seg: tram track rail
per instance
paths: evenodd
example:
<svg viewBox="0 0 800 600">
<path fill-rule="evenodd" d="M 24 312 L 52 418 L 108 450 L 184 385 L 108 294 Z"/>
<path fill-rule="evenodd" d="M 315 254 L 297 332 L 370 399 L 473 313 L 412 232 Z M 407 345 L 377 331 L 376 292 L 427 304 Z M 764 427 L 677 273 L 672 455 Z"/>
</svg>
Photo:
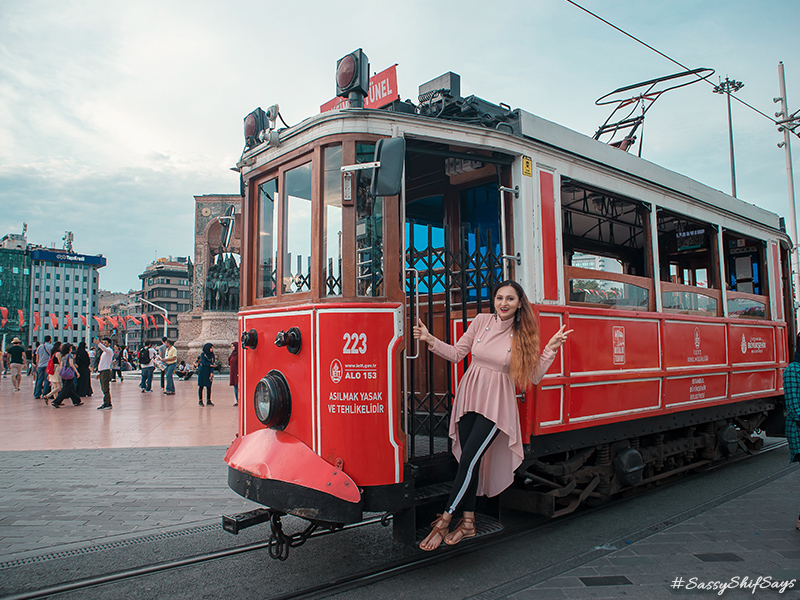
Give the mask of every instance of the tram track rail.
<svg viewBox="0 0 800 600">
<path fill-rule="evenodd" d="M 446 550 L 394 561 L 387 565 L 340 577 L 331 581 L 269 597 L 268 600 L 308 600 L 331 596 L 480 551 L 521 537 L 537 530 L 545 530 L 571 521 L 587 514 L 615 506 L 648 490 L 642 490 L 632 494 L 615 498 L 595 507 L 584 507 L 581 511 L 555 519 L 538 518 L 533 522 L 507 528 L 500 532 Z M 269 549 L 270 541 L 265 541 L 127 569 L 62 583 L 35 590 L 4 596 L 0 600 L 35 600 L 130 580 L 220 560 L 243 554 Z M 767 482 L 781 477 L 791 471 L 788 467 L 684 512 L 625 536 L 626 541 L 637 541 L 755 489 Z M 741 455 L 710 465 L 705 471 L 714 470 L 760 456 L 787 446 L 786 440 L 763 447 L 758 453 Z M 376 517 L 332 531 L 313 532 L 309 539 L 380 523 L 383 517 Z M 607 548 L 597 548 L 577 558 L 580 564 L 597 557 L 597 552 L 610 552 L 616 550 L 612 541 Z M 659 486 L 673 485 L 685 479 L 685 475 L 663 482 Z M 576 565 L 573 559 L 564 570 Z M 59 553 L 51 553 L 53 558 L 59 558 Z"/>
</svg>

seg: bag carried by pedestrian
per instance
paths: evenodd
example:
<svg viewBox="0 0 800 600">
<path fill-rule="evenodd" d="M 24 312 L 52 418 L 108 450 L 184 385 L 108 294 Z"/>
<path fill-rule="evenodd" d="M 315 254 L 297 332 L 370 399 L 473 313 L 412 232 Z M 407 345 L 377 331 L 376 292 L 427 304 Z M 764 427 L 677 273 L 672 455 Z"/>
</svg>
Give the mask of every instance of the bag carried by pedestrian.
<svg viewBox="0 0 800 600">
<path fill-rule="evenodd" d="M 46 373 L 47 375 L 51 375 L 55 374 L 55 368 L 53 355 L 51 354 L 46 367 Z"/>
<path fill-rule="evenodd" d="M 151 361 L 150 356 L 149 349 L 146 347 L 144 347 L 139 350 L 138 354 L 138 358 L 140 366 L 149 365 Z"/>
<path fill-rule="evenodd" d="M 61 368 L 59 372 L 60 377 L 65 380 L 73 379 L 75 377 L 75 373 L 68 360 L 67 360 Z"/>
</svg>

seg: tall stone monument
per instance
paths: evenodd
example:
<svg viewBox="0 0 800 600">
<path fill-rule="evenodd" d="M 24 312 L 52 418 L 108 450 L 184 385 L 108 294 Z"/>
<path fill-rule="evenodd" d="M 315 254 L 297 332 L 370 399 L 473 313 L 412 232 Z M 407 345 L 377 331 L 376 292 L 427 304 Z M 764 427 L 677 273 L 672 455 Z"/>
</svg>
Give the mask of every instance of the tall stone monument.
<svg viewBox="0 0 800 600">
<path fill-rule="evenodd" d="M 237 195 L 203 195 L 194 197 L 196 205 L 195 216 L 195 264 L 190 269 L 192 301 L 193 309 L 178 316 L 179 337 L 176 343 L 179 359 L 191 364 L 201 352 L 204 344 L 209 342 L 213 344 L 218 361 L 226 368 L 231 343 L 238 340 L 237 314 L 239 306 L 239 296 L 241 253 L 241 215 L 242 197 Z"/>
</svg>

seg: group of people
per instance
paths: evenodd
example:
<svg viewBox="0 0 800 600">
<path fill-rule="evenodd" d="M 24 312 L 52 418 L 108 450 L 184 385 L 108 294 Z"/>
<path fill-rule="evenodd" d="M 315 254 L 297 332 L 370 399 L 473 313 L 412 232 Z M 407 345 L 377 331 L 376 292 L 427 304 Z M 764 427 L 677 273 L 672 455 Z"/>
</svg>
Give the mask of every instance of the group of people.
<svg viewBox="0 0 800 600">
<path fill-rule="evenodd" d="M 165 395 L 175 395 L 174 376 L 182 380 L 189 380 L 196 372 L 198 379 L 198 405 L 203 406 L 214 406 L 211 397 L 211 388 L 213 381 L 214 372 L 219 366 L 211 343 L 206 343 L 203 347 L 202 351 L 191 368 L 185 361 L 177 362 L 177 352 L 172 342 L 166 338 L 162 338 L 162 345 L 155 349 L 148 340 L 139 352 L 137 357 L 141 370 L 141 381 L 140 386 L 142 393 L 150 393 L 152 389 L 152 381 L 155 369 L 159 369 L 161 373 L 161 382 Z M 232 343 L 232 351 L 228 361 L 231 370 L 228 383 L 234 388 L 235 401 L 234 405 L 238 405 L 238 347 L 236 343 Z M 204 404 L 203 395 L 204 388 L 206 397 Z"/>
<path fill-rule="evenodd" d="M 42 399 L 56 408 L 60 407 L 66 399 L 70 399 L 73 405 L 78 406 L 83 404 L 82 399 L 92 395 L 91 375 L 93 370 L 97 374 L 103 393 L 103 405 L 97 408 L 105 410 L 111 408 L 111 398 L 108 384 L 111 378 L 111 365 L 114 353 L 109 338 L 95 338 L 90 349 L 83 340 L 76 346 L 67 342 L 51 341 L 51 336 L 47 335 L 32 354 L 31 361 L 36 367 L 36 377 L 34 385 L 34 399 Z M 22 345 L 16 337 L 12 342 L 12 348 Z M 19 389 L 19 378 L 14 378 L 15 389 Z M 22 368 L 26 365 L 23 359 Z"/>
<path fill-rule="evenodd" d="M 99 380 L 103 396 L 103 403 L 98 409 L 103 410 L 112 409 L 110 388 L 109 384 L 119 378 L 121 382 L 125 364 L 137 363 L 141 370 L 141 381 L 139 385 L 142 393 L 151 393 L 154 374 L 157 367 L 161 374 L 161 387 L 165 395 L 175 395 L 174 376 L 176 372 L 179 378 L 187 380 L 196 372 L 198 377 L 198 403 L 202 406 L 214 406 L 210 396 L 214 370 L 219 367 L 211 343 L 207 343 L 191 369 L 183 360 L 178 366 L 177 351 L 172 340 L 164 337 L 160 346 L 155 346 L 147 340 L 135 356 L 125 348 L 111 342 L 110 338 L 94 338 L 92 348 L 87 348 L 85 342 L 80 342 L 76 347 L 69 343 L 53 342 L 48 334 L 28 358 L 19 339 L 14 338 L 7 351 L 10 370 L 15 391 L 20 389 L 22 371 L 26 368 L 29 362 L 36 365 L 36 378 L 34 386 L 34 397 L 46 401 L 57 409 L 69 398 L 76 407 L 83 404 L 82 398 L 92 396 L 91 376 L 93 371 Z M 238 405 L 238 344 L 231 343 L 232 351 L 227 361 L 231 369 L 229 381 L 234 390 L 235 401 L 234 405 Z M 205 388 L 205 403 L 202 395 Z"/>
<path fill-rule="evenodd" d="M 219 366 L 211 343 L 206 343 L 203 347 L 202 351 L 191 367 L 182 360 L 176 372 L 181 380 L 189 380 L 196 372 L 198 379 L 198 405 L 203 406 L 215 406 L 211 400 L 211 388 L 214 377 L 214 372 Z M 234 406 L 238 405 L 238 346 L 234 341 L 231 345 L 231 353 L 228 358 L 228 363 L 230 368 L 229 385 L 233 387 L 235 399 Z M 203 399 L 203 389 L 206 390 L 205 405 Z"/>
</svg>

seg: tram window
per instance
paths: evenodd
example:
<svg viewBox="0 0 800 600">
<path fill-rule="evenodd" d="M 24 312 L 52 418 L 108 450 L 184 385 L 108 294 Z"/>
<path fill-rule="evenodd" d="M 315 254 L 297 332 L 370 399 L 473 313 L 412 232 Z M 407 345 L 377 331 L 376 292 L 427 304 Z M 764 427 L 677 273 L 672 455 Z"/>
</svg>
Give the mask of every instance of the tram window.
<svg viewBox="0 0 800 600">
<path fill-rule="evenodd" d="M 661 209 L 658 212 L 658 233 L 662 305 L 665 311 L 686 314 L 696 314 L 706 316 L 720 316 L 721 299 L 719 279 L 717 229 L 714 225 Z"/>
<path fill-rule="evenodd" d="M 649 258 L 649 206 L 635 200 L 623 198 L 585 185 L 567 178 L 562 178 L 561 201 L 568 301 L 575 303 L 595 304 L 610 308 L 652 310 L 654 303 L 653 299 L 652 262 Z"/>
<path fill-rule="evenodd" d="M 276 295 L 277 238 L 277 233 L 274 226 L 276 210 L 275 200 L 277 196 L 277 179 L 273 179 L 259 185 L 259 233 L 258 256 L 258 281 L 256 289 L 259 297 L 272 297 Z"/>
<path fill-rule="evenodd" d="M 746 318 L 768 318 L 767 308 L 768 302 L 766 281 L 764 277 L 766 260 L 765 253 L 765 245 L 763 241 L 726 231 L 723 238 L 725 257 L 726 281 L 729 291 L 727 295 L 728 316 Z"/>
<path fill-rule="evenodd" d="M 284 231 L 285 247 L 285 261 L 283 265 L 283 293 L 295 293 L 311 290 L 311 207 L 312 164 L 310 162 L 285 172 L 285 227 Z"/>
<path fill-rule="evenodd" d="M 372 176 L 371 170 L 357 171 L 356 231 L 357 295 L 375 297 L 384 295 L 383 266 L 383 228 L 384 224 L 383 215 L 384 202 L 382 197 L 372 197 L 369 193 Z M 374 155 L 374 144 L 356 144 L 356 163 L 372 162 Z"/>
<path fill-rule="evenodd" d="M 342 296 L 342 185 L 341 180 L 342 146 L 325 147 L 324 154 L 324 178 L 323 201 L 324 207 L 323 222 L 323 291 L 322 296 Z"/>
</svg>

